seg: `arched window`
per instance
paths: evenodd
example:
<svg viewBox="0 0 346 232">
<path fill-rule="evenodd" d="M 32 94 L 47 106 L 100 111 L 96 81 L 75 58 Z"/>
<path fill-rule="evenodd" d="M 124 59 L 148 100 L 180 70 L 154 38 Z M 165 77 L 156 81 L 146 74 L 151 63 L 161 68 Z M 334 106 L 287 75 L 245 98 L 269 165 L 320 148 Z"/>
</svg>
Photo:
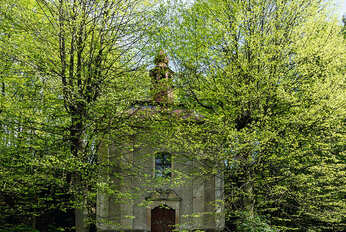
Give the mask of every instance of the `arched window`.
<svg viewBox="0 0 346 232">
<path fill-rule="evenodd" d="M 155 155 L 155 177 L 171 177 L 171 173 L 172 161 L 171 154 L 166 152 L 160 152 Z"/>
</svg>

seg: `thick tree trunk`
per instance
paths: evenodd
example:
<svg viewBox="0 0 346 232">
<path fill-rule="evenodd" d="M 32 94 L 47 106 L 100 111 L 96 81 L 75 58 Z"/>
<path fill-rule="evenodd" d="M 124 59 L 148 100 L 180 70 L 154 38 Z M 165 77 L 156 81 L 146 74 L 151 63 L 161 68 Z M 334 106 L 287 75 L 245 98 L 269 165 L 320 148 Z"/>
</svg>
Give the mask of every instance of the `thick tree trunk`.
<svg viewBox="0 0 346 232">
<path fill-rule="evenodd" d="M 75 211 L 75 224 L 76 232 L 88 232 L 89 230 L 86 222 L 87 220 L 87 215 L 85 213 L 86 210 L 83 208 L 76 208 Z"/>
<path fill-rule="evenodd" d="M 75 231 L 78 232 L 87 232 L 89 231 L 88 220 L 88 215 L 86 205 L 87 205 L 84 199 L 84 196 L 76 196 L 75 199 L 76 201 L 80 201 L 81 202 L 76 202 L 78 206 L 79 207 L 76 207 L 74 211 L 75 217 Z M 81 180 L 80 182 L 80 177 L 76 175 L 74 178 L 74 182 L 73 185 L 82 187 Z"/>
<path fill-rule="evenodd" d="M 82 174 L 78 170 L 73 173 L 72 180 L 72 187 L 75 191 L 75 203 L 79 206 L 74 209 L 75 215 L 75 224 L 76 232 L 88 232 L 88 225 L 87 221 L 88 217 L 86 206 L 84 199 L 84 187 L 82 181 Z M 83 154 L 82 153 L 83 146 L 82 142 L 83 128 L 83 118 L 84 106 L 78 106 L 71 112 L 72 116 L 70 132 L 71 144 L 71 152 L 75 158 L 82 158 Z"/>
<path fill-rule="evenodd" d="M 244 203 L 244 208 L 250 217 L 253 217 L 254 215 L 254 205 L 255 201 L 254 196 L 253 189 L 252 174 L 250 170 L 248 170 L 247 173 L 246 177 L 247 177 L 246 183 L 244 189 L 245 195 L 244 193 L 244 198 L 243 205 Z"/>
</svg>

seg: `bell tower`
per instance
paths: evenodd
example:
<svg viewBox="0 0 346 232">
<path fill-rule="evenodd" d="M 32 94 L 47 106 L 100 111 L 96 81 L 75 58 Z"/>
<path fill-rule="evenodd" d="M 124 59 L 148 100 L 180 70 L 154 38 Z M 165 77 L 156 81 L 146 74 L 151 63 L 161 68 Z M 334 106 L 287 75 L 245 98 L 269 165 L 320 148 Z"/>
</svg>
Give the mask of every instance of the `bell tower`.
<svg viewBox="0 0 346 232">
<path fill-rule="evenodd" d="M 150 71 L 150 76 L 152 80 L 153 89 L 152 90 L 153 100 L 154 102 L 165 103 L 173 103 L 173 88 L 172 77 L 174 73 L 168 66 L 169 61 L 167 56 L 164 52 L 163 50 L 160 50 L 154 60 L 155 67 L 151 70 Z"/>
</svg>

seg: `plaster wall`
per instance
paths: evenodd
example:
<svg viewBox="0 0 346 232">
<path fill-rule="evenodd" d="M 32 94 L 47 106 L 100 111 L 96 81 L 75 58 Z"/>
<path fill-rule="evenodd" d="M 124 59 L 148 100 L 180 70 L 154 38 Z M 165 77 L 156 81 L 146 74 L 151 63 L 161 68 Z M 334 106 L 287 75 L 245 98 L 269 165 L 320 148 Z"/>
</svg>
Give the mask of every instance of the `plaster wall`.
<svg viewBox="0 0 346 232">
<path fill-rule="evenodd" d="M 176 228 L 180 231 L 189 231 L 197 229 L 207 231 L 216 231 L 221 230 L 224 226 L 223 207 L 214 203 L 223 200 L 223 182 L 222 178 L 213 176 L 200 176 L 195 174 L 199 169 L 201 162 L 191 159 L 188 154 L 171 153 L 173 156 L 172 167 L 173 171 L 172 176 L 168 181 L 160 183 L 153 177 L 155 165 L 153 154 L 168 150 L 166 144 L 153 144 L 147 134 L 142 134 L 134 137 L 125 150 L 120 150 L 114 145 L 110 145 L 103 150 L 104 158 L 115 165 L 103 175 L 111 177 L 106 179 L 112 182 L 116 191 L 128 194 L 125 201 L 116 197 L 113 197 L 106 193 L 99 192 L 97 198 L 97 205 L 98 231 L 103 232 L 126 231 L 150 231 L 151 225 L 151 210 L 157 206 L 164 205 L 174 209 L 176 214 Z M 132 152 L 127 152 L 130 146 Z"/>
</svg>

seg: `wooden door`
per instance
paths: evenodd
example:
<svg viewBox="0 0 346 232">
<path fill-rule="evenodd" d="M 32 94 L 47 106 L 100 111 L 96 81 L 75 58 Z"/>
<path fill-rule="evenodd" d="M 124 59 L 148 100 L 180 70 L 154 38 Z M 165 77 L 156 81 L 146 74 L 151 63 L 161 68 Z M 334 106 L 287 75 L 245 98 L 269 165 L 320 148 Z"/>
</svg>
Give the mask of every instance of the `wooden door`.
<svg viewBox="0 0 346 232">
<path fill-rule="evenodd" d="M 151 215 L 151 232 L 170 232 L 174 230 L 175 218 L 175 210 L 164 206 L 162 207 L 160 206 L 153 209 L 152 208 Z"/>
</svg>

